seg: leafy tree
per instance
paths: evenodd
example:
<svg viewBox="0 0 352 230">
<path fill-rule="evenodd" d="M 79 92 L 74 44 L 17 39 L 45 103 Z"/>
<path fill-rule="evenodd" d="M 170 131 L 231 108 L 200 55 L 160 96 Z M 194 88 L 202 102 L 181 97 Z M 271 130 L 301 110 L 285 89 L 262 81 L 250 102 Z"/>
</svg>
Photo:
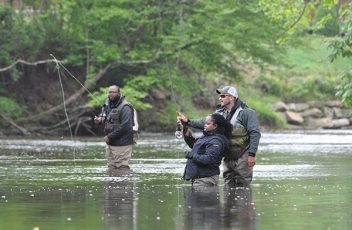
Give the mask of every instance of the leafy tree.
<svg viewBox="0 0 352 230">
<path fill-rule="evenodd" d="M 39 27 L 35 20 L 26 20 L 27 16 L 21 13 L 15 14 L 14 10 L 7 6 L 0 6 L 0 34 L 1 32 L 0 41 L 0 63 L 4 66 L 10 65 L 17 59 L 24 59 L 28 61 L 32 61 L 37 58 L 41 47 L 43 43 L 43 33 Z M 12 71 L 12 75 L 13 79 L 17 79 L 19 75 L 13 67 Z"/>
<path fill-rule="evenodd" d="M 67 64 L 85 66 L 87 74 L 87 80 L 108 64 L 112 64 L 111 69 L 131 69 L 133 73 L 124 73 L 125 76 L 114 76 L 119 79 L 124 79 L 122 83 L 126 92 L 146 92 L 153 87 L 170 88 L 186 96 L 198 89 L 198 80 L 217 74 L 231 79 L 237 76 L 236 64 L 241 63 L 249 59 L 257 63 L 270 62 L 276 61 L 272 51 L 278 48 L 276 40 L 282 29 L 261 10 L 258 1 L 228 1 L 215 2 L 210 0 L 194 1 L 122 1 L 66 1 L 52 5 L 53 15 L 45 15 L 55 21 L 54 25 L 61 25 L 60 33 L 68 37 L 71 45 L 65 48 L 69 53 L 62 50 L 62 56 Z M 140 85 L 147 86 L 140 89 Z"/>
<path fill-rule="evenodd" d="M 343 8 L 342 9 L 342 13 L 339 15 L 342 17 L 343 25 L 342 23 L 343 33 L 343 37 L 337 37 L 331 42 L 329 46 L 332 51 L 330 57 L 332 62 L 339 57 L 346 58 L 352 58 L 352 7 L 350 4 Z M 337 88 L 337 95 L 341 97 L 342 101 L 348 105 L 352 105 L 352 70 L 351 68 L 344 71 L 340 76 L 341 82 Z"/>
<path fill-rule="evenodd" d="M 51 0 L 42 6 L 40 1 L 24 1 L 35 5 L 35 9 L 41 9 L 29 15 L 12 13 L 11 21 L 20 20 L 26 23 L 18 24 L 21 30 L 30 30 L 28 34 L 28 43 L 17 42 L 18 49 L 26 50 L 26 47 L 35 47 L 34 52 L 21 52 L 22 56 L 13 51 L 7 51 L 8 61 L 0 61 L 4 66 L 19 58 L 30 60 L 49 58 L 52 53 L 67 67 L 81 72 L 84 86 L 95 91 L 89 103 L 90 106 L 100 106 L 105 97 L 105 88 L 97 89 L 98 81 L 104 79 L 107 83 L 116 82 L 122 87 L 122 91 L 137 108 L 148 109 L 145 98 L 155 88 L 170 92 L 172 98 L 176 103 L 180 96 L 189 96 L 201 90 L 200 83 L 210 80 L 227 81 L 239 80 L 239 68 L 248 62 L 263 66 L 267 63 L 276 63 L 279 58 L 278 54 L 284 42 L 303 27 L 309 28 L 309 11 L 314 8 L 314 1 L 254 0 L 225 0 L 221 1 L 205 0 L 168 0 L 164 1 L 148 0 L 100 0 L 65 0 L 57 1 Z M 86 91 L 80 90 L 67 100 L 69 104 Z M 55 109 L 50 109 L 51 113 L 59 110 Z M 5 43 L 11 44 L 10 38 Z M 31 39 L 34 35 L 38 39 Z"/>
</svg>

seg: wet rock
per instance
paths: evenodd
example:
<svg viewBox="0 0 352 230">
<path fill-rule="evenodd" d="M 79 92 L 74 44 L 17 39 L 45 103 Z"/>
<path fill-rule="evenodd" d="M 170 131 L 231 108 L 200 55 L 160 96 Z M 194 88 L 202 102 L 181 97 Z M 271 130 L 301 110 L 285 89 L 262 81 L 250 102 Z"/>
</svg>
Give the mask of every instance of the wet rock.
<svg viewBox="0 0 352 230">
<path fill-rule="evenodd" d="M 306 103 L 308 104 L 310 108 L 320 108 L 324 107 L 324 102 L 320 101 L 310 101 Z"/>
<path fill-rule="evenodd" d="M 301 112 L 309 108 L 309 105 L 306 103 L 291 103 L 288 105 L 289 109 L 290 110 L 294 112 Z"/>
<path fill-rule="evenodd" d="M 304 117 L 308 117 L 308 116 L 312 117 L 319 118 L 323 116 L 323 112 L 320 109 L 316 108 L 312 108 L 314 109 L 310 109 L 303 112 L 302 115 Z"/>
<path fill-rule="evenodd" d="M 286 119 L 289 124 L 298 125 L 302 125 L 304 121 L 304 119 L 301 115 L 301 114 L 295 112 L 287 111 L 285 112 L 286 116 Z"/>
<path fill-rule="evenodd" d="M 287 105 L 283 102 L 279 101 L 281 102 L 278 102 L 272 105 L 272 109 L 277 112 L 284 112 L 288 110 L 289 109 Z"/>
<path fill-rule="evenodd" d="M 342 107 L 342 103 L 339 101 L 336 100 L 332 101 L 326 101 L 325 104 L 326 106 L 331 107 Z"/>
<path fill-rule="evenodd" d="M 340 128 L 346 126 L 348 126 L 350 123 L 349 119 L 345 118 L 341 119 L 338 119 L 332 120 L 333 128 Z"/>
<path fill-rule="evenodd" d="M 341 117 L 346 118 L 351 118 L 352 116 L 352 109 L 345 108 L 341 108 L 343 109 L 340 109 L 340 113 Z"/>
<path fill-rule="evenodd" d="M 332 128 L 333 126 L 332 118 L 326 117 L 317 119 L 310 117 L 309 117 L 306 122 L 308 127 L 311 128 Z"/>
<path fill-rule="evenodd" d="M 324 107 L 323 109 L 324 117 L 327 117 L 333 119 L 334 115 L 334 110 L 333 109 L 328 107 Z"/>
<path fill-rule="evenodd" d="M 352 107 L 344 107 L 341 102 L 337 101 L 310 101 L 306 103 L 294 103 L 286 104 L 281 101 L 273 105 L 273 109 L 276 111 L 279 116 L 284 116 L 284 117 L 289 125 L 299 125 L 303 128 L 315 129 L 316 128 L 342 128 L 348 127 L 352 125 Z M 296 129 L 296 127 L 289 126 L 290 129 Z"/>
</svg>

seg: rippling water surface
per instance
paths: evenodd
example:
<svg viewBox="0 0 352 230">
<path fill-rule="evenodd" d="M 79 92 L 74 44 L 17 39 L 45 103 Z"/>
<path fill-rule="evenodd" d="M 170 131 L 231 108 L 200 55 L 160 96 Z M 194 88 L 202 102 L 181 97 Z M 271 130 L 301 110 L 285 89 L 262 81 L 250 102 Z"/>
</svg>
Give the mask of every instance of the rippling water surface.
<svg viewBox="0 0 352 230">
<path fill-rule="evenodd" d="M 224 189 L 222 178 L 217 188 L 201 191 L 192 189 L 189 183 L 180 180 L 185 164 L 182 153 L 189 148 L 182 141 L 163 134 L 144 134 L 135 147 L 130 171 L 110 172 L 105 169 L 104 146 L 100 138 L 86 138 L 73 141 L 65 139 L 0 139 L 0 229 L 88 229 L 261 229 L 350 229 L 352 222 L 352 130 L 328 131 L 306 131 L 263 133 L 257 157 L 257 164 L 254 169 L 254 179 L 250 188 Z"/>
</svg>

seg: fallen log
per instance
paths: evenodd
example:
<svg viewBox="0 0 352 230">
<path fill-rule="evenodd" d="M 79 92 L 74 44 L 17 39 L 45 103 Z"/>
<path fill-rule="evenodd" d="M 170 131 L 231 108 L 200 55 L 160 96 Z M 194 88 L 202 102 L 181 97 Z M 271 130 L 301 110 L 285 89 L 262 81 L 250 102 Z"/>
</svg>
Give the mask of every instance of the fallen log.
<svg viewBox="0 0 352 230">
<path fill-rule="evenodd" d="M 15 122 L 14 120 L 4 114 L 5 113 L 0 112 L 0 116 L 12 126 L 19 130 L 23 135 L 28 135 L 26 136 L 30 135 L 30 132 L 16 123 Z"/>
</svg>

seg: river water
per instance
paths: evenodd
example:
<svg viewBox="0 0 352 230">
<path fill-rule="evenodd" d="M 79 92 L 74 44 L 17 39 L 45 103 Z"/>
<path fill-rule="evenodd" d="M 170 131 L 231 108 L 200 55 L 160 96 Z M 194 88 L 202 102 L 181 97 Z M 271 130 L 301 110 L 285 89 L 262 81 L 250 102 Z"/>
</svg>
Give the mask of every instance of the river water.
<svg viewBox="0 0 352 230">
<path fill-rule="evenodd" d="M 225 189 L 222 178 L 218 187 L 203 191 L 192 189 L 189 182 L 180 180 L 185 164 L 184 151 L 189 149 L 183 142 L 170 135 L 160 134 L 143 134 L 135 147 L 130 171 L 116 172 L 107 172 L 103 144 L 100 138 L 84 138 L 71 141 L 67 138 L 49 139 L 0 139 L 0 229 L 52 229 L 187 229 L 351 229 L 352 223 L 352 130 L 329 130 L 327 131 L 303 131 L 268 133 L 263 133 L 257 157 L 257 164 L 254 168 L 254 178 L 250 188 Z"/>
</svg>

